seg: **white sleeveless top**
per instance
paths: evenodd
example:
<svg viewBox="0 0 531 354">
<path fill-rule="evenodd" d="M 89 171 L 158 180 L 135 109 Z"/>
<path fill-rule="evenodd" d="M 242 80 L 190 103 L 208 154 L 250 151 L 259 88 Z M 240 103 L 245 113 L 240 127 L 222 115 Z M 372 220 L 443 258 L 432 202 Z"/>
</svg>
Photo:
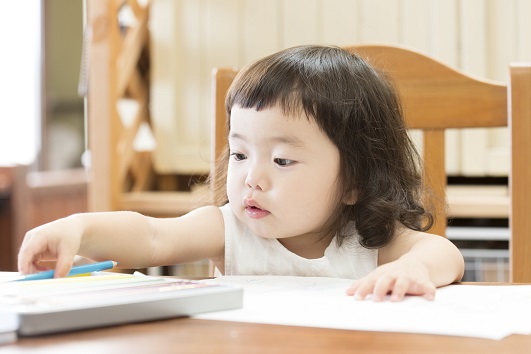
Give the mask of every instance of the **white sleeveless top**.
<svg viewBox="0 0 531 354">
<path fill-rule="evenodd" d="M 358 279 L 368 274 L 377 267 L 378 250 L 364 248 L 358 243 L 359 236 L 353 224 L 349 225 L 350 236 L 344 238 L 342 244 L 338 247 L 335 237 L 326 249 L 323 257 L 316 259 L 306 259 L 288 250 L 276 239 L 270 239 L 259 237 L 237 219 L 232 210 L 229 203 L 220 208 L 223 216 L 225 227 L 225 275 L 269 275 L 302 276 L 315 276 Z M 216 268 L 216 275 L 222 275 Z"/>
</svg>

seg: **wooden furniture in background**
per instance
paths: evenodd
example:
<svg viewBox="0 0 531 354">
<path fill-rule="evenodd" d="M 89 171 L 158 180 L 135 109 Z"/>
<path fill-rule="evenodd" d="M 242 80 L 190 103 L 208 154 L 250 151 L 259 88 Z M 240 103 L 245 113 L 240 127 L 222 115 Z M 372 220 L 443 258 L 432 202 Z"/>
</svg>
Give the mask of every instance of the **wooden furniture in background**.
<svg viewBox="0 0 531 354">
<path fill-rule="evenodd" d="M 0 169 L 0 271 L 16 270 L 17 269 L 12 267 L 15 265 L 13 234 L 14 225 L 13 216 L 13 186 L 14 182 L 15 166 L 2 166 Z"/>
<path fill-rule="evenodd" d="M 173 176 L 164 176 L 157 174 L 153 168 L 151 151 L 140 151 L 133 146 L 141 125 L 150 127 L 149 104 L 149 74 L 150 70 L 148 25 L 150 1 L 145 2 L 134 0 L 111 0 L 107 1 L 89 0 L 87 4 L 87 20 L 86 41 L 90 55 L 88 62 L 88 94 L 87 98 L 88 126 L 88 143 L 91 156 L 90 181 L 88 193 L 89 211 L 132 210 L 155 216 L 177 216 L 186 213 L 202 202 L 206 197 L 201 188 L 197 191 L 177 191 L 179 187 Z M 125 8 L 134 17 L 127 22 L 120 22 Z"/>
<path fill-rule="evenodd" d="M 161 174 L 154 169 L 152 156 L 153 150 L 135 147 L 139 133 L 142 127 L 152 131 L 150 112 L 150 69 L 149 30 L 148 23 L 151 1 L 127 0 L 88 0 L 86 4 L 87 26 L 85 33 L 86 52 L 89 56 L 87 62 L 87 112 L 88 146 L 90 153 L 90 182 L 88 188 L 88 211 L 130 210 L 157 217 L 173 217 L 182 215 L 203 204 L 209 201 L 208 188 L 200 181 L 206 176 L 191 176 L 175 174 Z M 170 268 L 170 274 L 197 275 L 208 276 L 208 262 L 199 262 Z M 157 272 L 162 269 L 151 269 Z M 200 183 L 194 183 L 197 178 Z M 164 268 L 164 274 L 169 268 Z"/>
<path fill-rule="evenodd" d="M 228 143 L 227 138 L 228 134 L 227 129 L 227 122 L 225 104 L 225 97 L 228 90 L 238 71 L 236 68 L 213 68 L 212 75 L 211 106 L 213 107 L 211 121 L 211 154 L 213 157 L 210 169 L 210 173 L 213 177 L 222 172 L 223 168 L 216 164 L 227 147 Z M 212 177 L 210 188 L 213 194 L 215 190 L 214 185 L 216 180 Z M 218 197 L 212 194 L 211 198 L 215 201 Z"/>
<path fill-rule="evenodd" d="M 27 166 L 21 165 L 0 168 L 0 190 L 1 198 L 0 229 L 0 271 L 17 271 L 16 261 L 19 247 L 26 232 L 33 228 L 48 222 L 76 213 L 87 211 L 87 182 L 86 172 L 82 169 L 54 171 L 29 172 Z"/>
<path fill-rule="evenodd" d="M 512 148 L 511 152 L 512 162 L 510 177 L 510 196 L 499 198 L 475 194 L 459 193 L 457 198 L 448 200 L 450 217 L 473 217 L 480 213 L 487 217 L 490 209 L 510 218 L 511 240 L 511 282 L 531 282 L 531 221 L 528 215 L 531 210 L 531 165 L 527 162 L 531 152 L 531 63 L 510 66 L 510 82 L 506 84 L 476 79 L 466 75 L 418 52 L 403 47 L 374 45 L 359 45 L 346 47 L 350 51 L 357 53 L 368 60 L 373 66 L 386 71 L 397 86 L 401 96 L 408 127 L 422 130 L 424 134 L 422 151 L 425 164 L 425 177 L 440 204 L 436 222 L 431 232 L 441 235 L 445 235 L 447 215 L 444 203 L 446 199 L 446 183 L 444 137 L 445 130 L 452 128 L 489 127 L 510 126 Z M 237 69 L 218 69 L 214 72 L 215 88 L 213 94 L 217 137 L 227 136 L 217 131 L 225 127 L 226 114 L 223 105 L 225 93 L 236 73 Z M 215 156 L 219 156 L 224 145 L 215 142 Z"/>
<path fill-rule="evenodd" d="M 445 235 L 447 215 L 444 204 L 446 197 L 445 141 L 444 136 L 447 129 L 471 128 L 507 126 L 508 109 L 507 102 L 507 86 L 501 83 L 476 80 L 418 52 L 401 47 L 370 45 L 346 47 L 365 58 L 374 66 L 387 72 L 396 85 L 400 93 L 408 127 L 412 129 L 420 129 L 423 133 L 422 153 L 425 164 L 425 179 L 433 191 L 437 199 L 443 202 L 438 205 L 437 221 L 431 231 L 437 234 Z M 470 217 L 470 210 L 480 208 L 479 214 L 484 215 L 489 212 L 489 206 L 508 205 L 508 197 L 504 200 L 494 200 L 487 197 L 471 195 L 467 189 L 460 194 L 467 198 L 462 200 L 467 203 L 470 209 L 460 208 L 459 201 L 449 200 L 449 212 L 452 217 Z M 455 210 L 460 210 L 460 216 Z"/>
<path fill-rule="evenodd" d="M 199 146 L 208 136 L 208 118 L 211 108 L 207 101 L 211 94 L 210 74 L 213 67 L 242 67 L 253 61 L 290 46 L 308 43 L 346 45 L 357 43 L 392 43 L 410 45 L 468 73 L 506 82 L 508 62 L 516 60 L 531 60 L 531 24 L 526 15 L 531 13 L 531 1 L 522 0 L 494 1 L 411 1 L 360 0 L 356 1 L 302 0 L 278 1 L 235 0 L 229 1 L 212 0 L 190 1 L 158 0 L 152 3 L 150 26 L 152 53 L 152 82 L 157 94 L 152 96 L 153 124 L 162 127 L 156 137 L 157 143 L 167 148 L 156 149 L 157 168 L 167 171 L 180 168 L 180 149 L 189 147 L 190 141 L 175 141 L 177 136 L 192 135 Z M 447 132 L 447 171 L 453 182 L 457 178 L 466 183 L 501 183 L 501 177 L 507 179 L 508 167 L 507 130 L 503 128 L 491 130 L 479 129 Z"/>
<path fill-rule="evenodd" d="M 27 170 L 26 166 L 19 166 L 15 185 L 16 223 L 17 244 L 19 245 L 26 231 L 38 226 L 75 213 L 87 212 L 87 187 L 88 183 L 87 174 L 83 168 L 64 170 L 31 172 Z"/>
</svg>

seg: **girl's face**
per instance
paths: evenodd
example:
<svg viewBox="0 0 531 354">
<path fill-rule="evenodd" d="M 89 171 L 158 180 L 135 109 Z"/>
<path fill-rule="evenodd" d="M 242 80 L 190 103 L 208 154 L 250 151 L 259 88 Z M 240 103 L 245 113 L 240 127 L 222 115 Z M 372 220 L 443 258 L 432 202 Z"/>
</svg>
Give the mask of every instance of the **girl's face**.
<svg viewBox="0 0 531 354">
<path fill-rule="evenodd" d="M 300 236 L 313 236 L 302 238 L 311 242 L 319 240 L 326 235 L 321 234 L 322 228 L 339 203 L 337 183 L 340 165 L 339 150 L 319 128 L 313 120 L 308 120 L 304 113 L 288 117 L 277 107 L 259 111 L 234 106 L 231 113 L 231 127 L 229 135 L 230 157 L 228 168 L 227 185 L 228 198 L 237 217 L 260 237 L 285 239 Z"/>
</svg>

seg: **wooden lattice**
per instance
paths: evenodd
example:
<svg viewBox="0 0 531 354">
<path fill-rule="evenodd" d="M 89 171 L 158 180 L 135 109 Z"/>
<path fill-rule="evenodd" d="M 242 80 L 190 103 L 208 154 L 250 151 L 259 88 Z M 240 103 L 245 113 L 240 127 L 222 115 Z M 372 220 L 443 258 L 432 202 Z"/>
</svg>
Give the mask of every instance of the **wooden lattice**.
<svg viewBox="0 0 531 354">
<path fill-rule="evenodd" d="M 160 215 L 179 215 L 188 211 L 196 205 L 196 196 L 189 192 L 173 192 L 155 193 L 154 180 L 157 176 L 153 168 L 151 151 L 136 151 L 134 142 L 142 125 L 151 128 L 149 109 L 149 74 L 150 70 L 148 25 L 150 5 L 150 1 L 126 0 L 88 0 L 87 5 L 87 25 L 85 42 L 87 46 L 88 59 L 88 141 L 92 157 L 91 180 L 89 187 L 89 210 L 94 211 L 127 209 Z"/>
</svg>

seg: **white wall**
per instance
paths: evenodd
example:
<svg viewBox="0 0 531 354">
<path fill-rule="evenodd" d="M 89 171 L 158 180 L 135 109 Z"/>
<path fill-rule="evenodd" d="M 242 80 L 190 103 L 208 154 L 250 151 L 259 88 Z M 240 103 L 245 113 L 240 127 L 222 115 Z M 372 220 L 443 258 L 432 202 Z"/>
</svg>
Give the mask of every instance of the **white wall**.
<svg viewBox="0 0 531 354">
<path fill-rule="evenodd" d="M 154 0 L 150 25 L 152 32 L 152 86 L 151 109 L 157 144 L 155 158 L 156 168 L 161 172 L 176 172 L 207 171 L 209 162 L 210 78 L 211 69 L 219 65 L 240 67 L 269 53 L 297 44 L 320 43 L 341 45 L 371 42 L 401 43 L 421 50 L 471 74 L 506 82 L 508 65 L 512 61 L 531 61 L 531 22 L 527 18 L 531 12 L 531 1 L 524 0 L 250 0 Z M 480 175 L 506 175 L 508 168 L 507 134 L 504 129 L 452 132 L 447 137 L 448 170 L 449 174 Z"/>
</svg>

